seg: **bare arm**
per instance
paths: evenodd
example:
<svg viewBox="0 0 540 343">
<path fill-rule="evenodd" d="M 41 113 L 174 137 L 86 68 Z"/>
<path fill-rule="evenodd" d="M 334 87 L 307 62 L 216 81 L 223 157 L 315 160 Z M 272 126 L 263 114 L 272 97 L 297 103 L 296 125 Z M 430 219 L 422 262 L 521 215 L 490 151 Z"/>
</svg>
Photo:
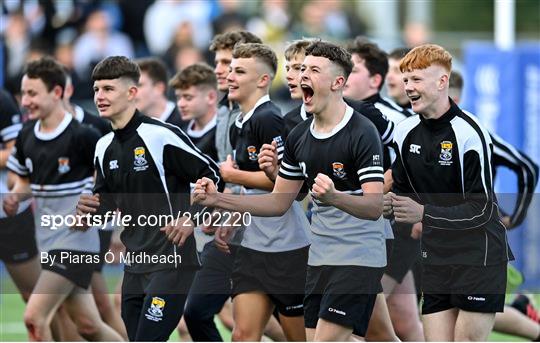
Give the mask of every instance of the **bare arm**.
<svg viewBox="0 0 540 343">
<path fill-rule="evenodd" d="M 3 149 L 0 149 L 0 169 L 2 169 L 6 167 L 8 158 L 9 158 L 12 149 L 15 144 L 15 140 L 12 140 L 6 143 Z"/>
<path fill-rule="evenodd" d="M 262 189 L 263 190 L 272 191 L 274 187 L 274 183 L 269 179 L 263 171 L 258 171 L 254 172 L 237 169 L 233 169 L 226 174 L 222 174 L 223 178 L 227 182 L 244 186 L 250 188 Z"/>
<path fill-rule="evenodd" d="M 253 216 L 269 217 L 280 216 L 284 214 L 291 206 L 302 186 L 303 182 L 296 180 L 287 180 L 278 176 L 273 192 L 269 194 L 243 196 L 239 195 L 218 193 L 212 181 L 206 178 L 197 181 L 194 192 L 194 202 L 210 207 L 216 207 L 231 211 L 248 212 Z"/>
<path fill-rule="evenodd" d="M 357 196 L 337 191 L 334 187 L 332 180 L 326 175 L 322 174 L 318 174 L 315 181 L 312 191 L 314 198 L 322 202 L 340 209 L 360 219 L 376 220 L 382 215 L 383 203 L 383 182 L 367 182 L 362 185 L 363 196 Z"/>
</svg>

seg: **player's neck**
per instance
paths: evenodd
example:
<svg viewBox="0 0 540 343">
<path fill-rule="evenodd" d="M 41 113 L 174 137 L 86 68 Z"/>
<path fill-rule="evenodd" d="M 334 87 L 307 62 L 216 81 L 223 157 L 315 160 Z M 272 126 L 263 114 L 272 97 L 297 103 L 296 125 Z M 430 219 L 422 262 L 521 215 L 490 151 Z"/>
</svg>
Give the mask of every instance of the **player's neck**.
<svg viewBox="0 0 540 343">
<path fill-rule="evenodd" d="M 39 125 L 39 132 L 45 133 L 54 132 L 63 120 L 66 113 L 61 103 L 52 110 L 50 114 L 39 120 L 40 124 Z"/>
<path fill-rule="evenodd" d="M 145 114 L 149 115 L 152 117 L 157 118 L 159 119 L 165 110 L 167 106 L 167 98 L 163 97 L 158 98 L 160 99 L 156 99 L 155 103 L 149 108 Z"/>
<path fill-rule="evenodd" d="M 321 133 L 327 133 L 332 131 L 344 118 L 347 105 L 342 98 L 329 101 L 325 107 L 320 113 L 316 114 L 314 112 L 314 131 Z"/>
<path fill-rule="evenodd" d="M 251 111 L 255 106 L 258 101 L 263 97 L 269 94 L 265 91 L 256 91 L 250 96 L 248 98 L 241 102 L 239 102 L 239 106 L 241 110 L 242 113 L 245 114 Z"/>
<path fill-rule="evenodd" d="M 426 119 L 438 119 L 444 115 L 450 109 L 451 105 L 448 96 L 444 97 L 441 96 L 433 105 L 428 108 L 422 113 L 420 114 Z"/>
<path fill-rule="evenodd" d="M 69 112 L 74 118 L 76 114 L 74 106 L 68 101 L 64 101 L 63 104 L 63 106 L 67 112 Z"/>
<path fill-rule="evenodd" d="M 136 108 L 135 106 L 128 106 L 124 111 L 110 118 L 111 122 L 111 126 L 113 130 L 123 129 L 131 120 L 135 114 Z"/>
<path fill-rule="evenodd" d="M 194 124 L 192 130 L 195 131 L 200 131 L 204 129 L 209 122 L 213 120 L 214 116 L 218 113 L 216 108 L 211 108 L 206 114 L 201 117 L 197 118 L 194 119 Z"/>
</svg>

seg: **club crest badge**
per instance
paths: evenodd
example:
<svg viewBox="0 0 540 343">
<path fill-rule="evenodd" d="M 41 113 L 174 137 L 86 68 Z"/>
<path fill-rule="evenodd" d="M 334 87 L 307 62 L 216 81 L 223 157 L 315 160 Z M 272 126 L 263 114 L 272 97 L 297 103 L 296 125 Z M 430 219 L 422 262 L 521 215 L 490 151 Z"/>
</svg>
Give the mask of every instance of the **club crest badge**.
<svg viewBox="0 0 540 343">
<path fill-rule="evenodd" d="M 248 146 L 247 148 L 248 156 L 250 161 L 256 161 L 258 160 L 258 156 L 256 147 L 254 146 Z"/>
<path fill-rule="evenodd" d="M 444 165 L 451 165 L 452 163 L 452 155 L 453 143 L 449 141 L 444 141 L 440 143 L 441 147 L 441 151 L 439 157 L 439 164 Z"/>
<path fill-rule="evenodd" d="M 332 165 L 333 171 L 333 175 L 340 179 L 344 179 L 346 176 L 346 172 L 345 172 L 343 163 L 339 162 L 333 162 Z"/>
<path fill-rule="evenodd" d="M 61 174 L 65 174 L 69 172 L 70 170 L 70 162 L 69 158 L 65 157 L 59 157 L 58 160 L 58 172 Z"/>
<path fill-rule="evenodd" d="M 148 167 L 148 163 L 145 157 L 145 148 L 143 147 L 138 147 L 134 149 L 134 170 L 137 171 L 143 171 L 147 169 Z"/>
</svg>

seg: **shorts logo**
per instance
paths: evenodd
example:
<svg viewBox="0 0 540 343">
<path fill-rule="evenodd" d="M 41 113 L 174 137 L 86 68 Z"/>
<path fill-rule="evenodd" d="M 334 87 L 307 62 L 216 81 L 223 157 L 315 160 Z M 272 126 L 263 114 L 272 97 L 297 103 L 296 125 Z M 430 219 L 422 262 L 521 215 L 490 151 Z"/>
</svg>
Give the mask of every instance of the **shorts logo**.
<svg viewBox="0 0 540 343">
<path fill-rule="evenodd" d="M 134 149 L 134 170 L 137 171 L 143 171 L 147 169 L 148 167 L 148 163 L 146 159 L 145 158 L 145 148 L 143 147 L 138 147 Z"/>
<path fill-rule="evenodd" d="M 255 146 L 248 146 L 247 149 L 249 160 L 253 161 L 257 161 L 258 157 L 257 150 Z"/>
<path fill-rule="evenodd" d="M 440 159 L 438 164 L 447 166 L 452 164 L 452 153 L 453 143 L 449 141 L 444 141 L 440 143 L 441 147 L 441 152 L 439 156 Z"/>
<path fill-rule="evenodd" d="M 58 160 L 58 171 L 60 174 L 64 174 L 70 171 L 69 158 L 65 157 L 59 157 Z"/>
<path fill-rule="evenodd" d="M 343 163 L 339 162 L 333 162 L 332 165 L 333 171 L 333 175 L 340 179 L 344 179 L 346 176 L 346 172 L 344 171 L 344 167 Z"/>
<path fill-rule="evenodd" d="M 346 312 L 336 309 L 330 307 L 329 309 L 328 307 L 328 310 L 329 312 L 338 314 L 344 316 L 346 315 Z"/>
<path fill-rule="evenodd" d="M 157 322 L 161 321 L 163 316 L 163 310 L 165 306 L 165 300 L 161 298 L 157 297 L 153 297 L 151 302 L 150 307 L 145 315 L 148 320 L 151 320 Z"/>
<path fill-rule="evenodd" d="M 480 301 L 484 302 L 487 300 L 483 297 L 469 296 L 468 295 L 467 300 L 472 301 Z"/>
</svg>

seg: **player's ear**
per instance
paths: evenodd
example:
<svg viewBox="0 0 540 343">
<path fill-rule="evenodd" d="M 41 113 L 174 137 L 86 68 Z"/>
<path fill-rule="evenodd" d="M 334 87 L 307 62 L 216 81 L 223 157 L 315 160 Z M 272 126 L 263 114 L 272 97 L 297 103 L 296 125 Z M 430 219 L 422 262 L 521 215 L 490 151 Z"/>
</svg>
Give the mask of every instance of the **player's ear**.
<svg viewBox="0 0 540 343">
<path fill-rule="evenodd" d="M 449 78 L 448 73 L 444 73 L 439 77 L 438 86 L 438 90 L 441 90 L 448 87 L 449 82 Z"/>
<path fill-rule="evenodd" d="M 130 100 L 130 101 L 134 100 L 137 95 L 138 91 L 138 87 L 134 84 L 130 84 L 128 90 L 128 100 Z"/>
<path fill-rule="evenodd" d="M 165 94 L 167 88 L 165 83 L 161 82 L 156 82 L 155 85 L 160 93 Z"/>
<path fill-rule="evenodd" d="M 340 90 L 338 89 L 343 89 L 346 83 L 346 79 L 343 75 L 339 75 L 335 77 L 333 83 L 332 81 L 331 90 L 333 91 Z"/>
<path fill-rule="evenodd" d="M 55 85 L 52 90 L 53 93 L 55 98 L 57 99 L 61 99 L 63 98 L 63 94 L 64 90 L 60 85 Z"/>
<path fill-rule="evenodd" d="M 270 75 L 266 73 L 260 76 L 258 83 L 258 88 L 264 88 L 268 87 L 271 83 L 272 79 Z"/>
<path fill-rule="evenodd" d="M 382 75 L 378 74 L 376 74 L 370 77 L 370 82 L 372 87 L 375 88 L 379 89 L 381 84 L 383 80 Z"/>
</svg>

